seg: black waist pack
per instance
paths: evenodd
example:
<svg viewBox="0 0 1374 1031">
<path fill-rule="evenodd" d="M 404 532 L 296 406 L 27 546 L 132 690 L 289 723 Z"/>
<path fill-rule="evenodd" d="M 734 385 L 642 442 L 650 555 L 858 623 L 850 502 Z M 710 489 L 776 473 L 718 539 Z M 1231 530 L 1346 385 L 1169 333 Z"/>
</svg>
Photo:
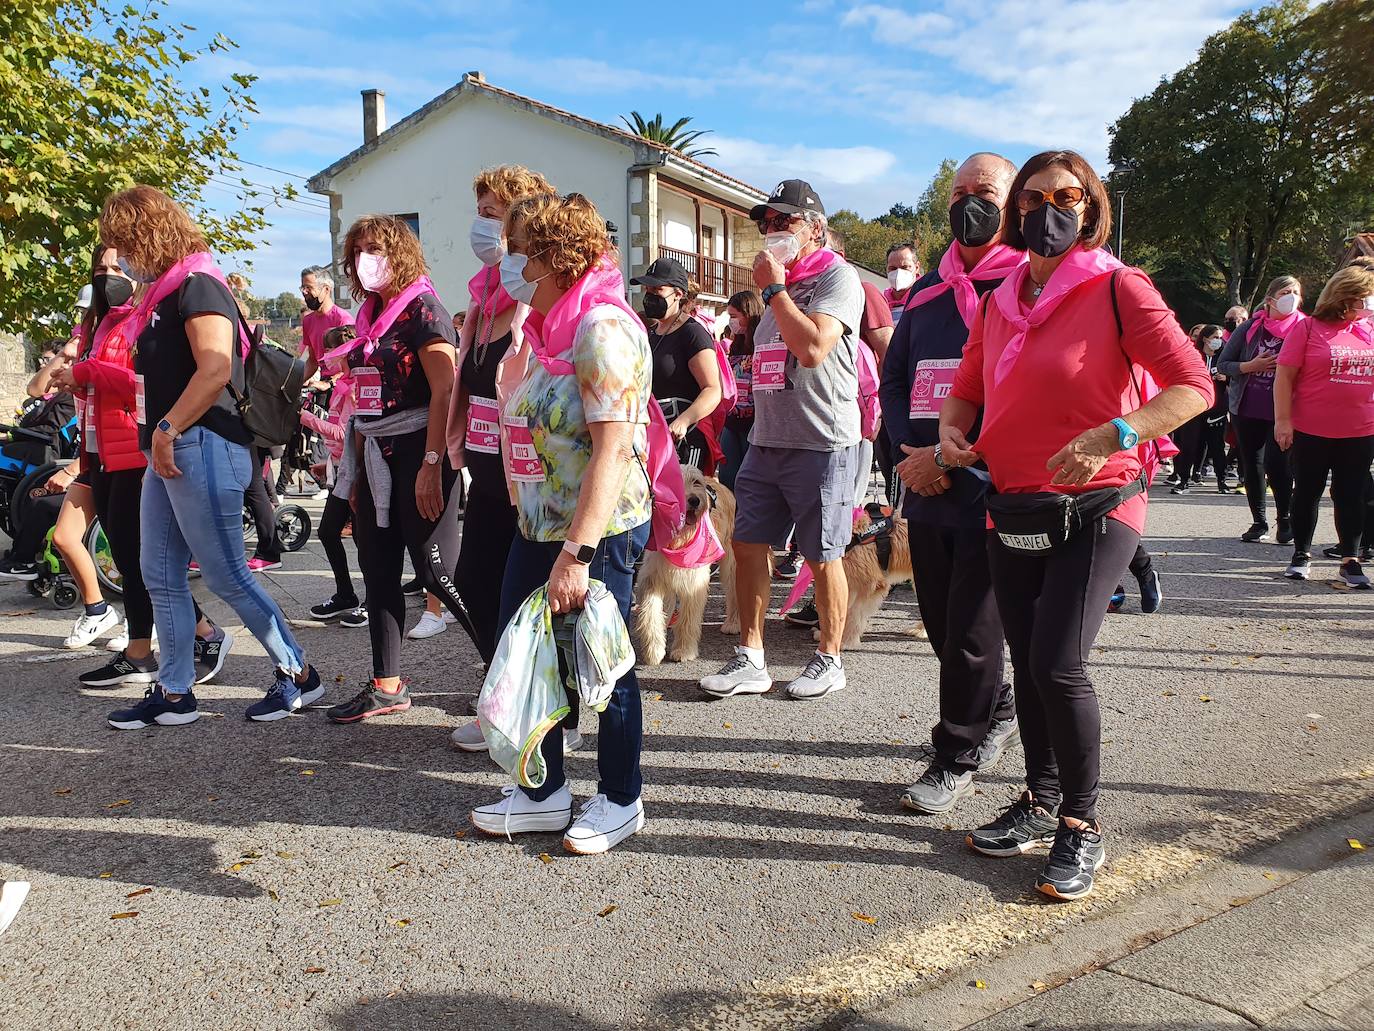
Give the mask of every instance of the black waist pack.
<svg viewBox="0 0 1374 1031">
<path fill-rule="evenodd" d="M 1030 553 L 1047 553 L 1063 544 L 1085 527 L 1096 525 L 1124 502 L 1148 489 L 1143 473 L 1137 480 L 1123 487 L 1103 488 L 1076 495 L 1041 492 L 1022 494 L 993 494 L 987 498 L 987 509 L 995 531 L 1003 544 L 1013 550 Z"/>
</svg>

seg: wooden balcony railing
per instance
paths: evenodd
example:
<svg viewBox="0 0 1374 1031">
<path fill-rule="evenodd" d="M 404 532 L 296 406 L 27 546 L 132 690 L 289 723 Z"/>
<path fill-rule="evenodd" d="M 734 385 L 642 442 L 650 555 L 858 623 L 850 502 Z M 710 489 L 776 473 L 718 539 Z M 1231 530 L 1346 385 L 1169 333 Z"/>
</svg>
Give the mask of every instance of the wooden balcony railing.
<svg viewBox="0 0 1374 1031">
<path fill-rule="evenodd" d="M 729 299 L 734 293 L 753 287 L 752 274 L 748 267 L 678 249 L 660 246 L 658 256 L 673 258 L 685 268 L 689 276 L 700 285 L 702 293 Z"/>
</svg>

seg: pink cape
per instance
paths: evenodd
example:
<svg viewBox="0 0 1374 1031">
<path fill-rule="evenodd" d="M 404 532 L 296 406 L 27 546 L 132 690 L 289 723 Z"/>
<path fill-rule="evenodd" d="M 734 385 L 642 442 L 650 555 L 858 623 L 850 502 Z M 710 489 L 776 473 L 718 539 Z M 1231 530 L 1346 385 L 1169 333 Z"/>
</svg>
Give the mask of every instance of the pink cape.
<svg viewBox="0 0 1374 1031">
<path fill-rule="evenodd" d="M 994 384 L 1000 384 L 1015 364 L 1030 332 L 1044 323 L 1067 296 L 1080 286 L 1126 266 L 1104 249 L 1085 250 L 1080 244 L 1075 244 L 1055 269 L 1028 313 L 1021 312 L 1020 291 L 1030 268 L 1028 262 L 1015 268 L 994 292 L 994 299 L 1003 317 L 1016 329 L 1016 333 L 1009 339 L 994 370 Z"/>
<path fill-rule="evenodd" d="M 387 303 L 375 321 L 371 314 L 379 306 L 380 297 L 372 294 L 362 305 L 355 320 L 356 337 L 322 356 L 318 364 L 323 368 L 328 368 L 336 361 L 342 373 L 335 383 L 335 396 L 341 392 L 351 397 L 353 390 L 353 376 L 346 359 L 356 348 L 363 347 L 364 361 L 369 357 L 381 339 L 408 305 L 417 297 L 426 293 L 438 296 L 428 275 L 421 275 Z"/>
<path fill-rule="evenodd" d="M 467 285 L 472 304 L 476 306 L 483 324 L 488 324 L 493 319 L 515 305 L 515 299 L 505 290 L 500 281 L 499 266 L 484 266 L 472 278 Z"/>
<path fill-rule="evenodd" d="M 151 284 L 126 318 L 110 331 L 123 341 L 126 347 L 133 348 L 142 332 L 148 324 L 158 304 L 181 286 L 191 274 L 201 274 L 209 276 L 222 284 L 233 295 L 226 278 L 218 268 L 209 252 L 199 251 L 185 256 L 169 268 Z M 252 344 L 241 319 L 236 319 L 241 356 L 246 355 Z"/>
<path fill-rule="evenodd" d="M 526 325 L 535 331 L 531 342 L 534 355 L 549 372 L 556 375 L 568 375 L 574 372 L 572 363 L 559 357 L 573 346 L 577 327 L 584 315 L 595 307 L 609 305 L 616 307 L 642 326 L 641 320 L 626 298 L 624 278 L 611 256 L 604 257 L 584 274 L 553 306 L 546 316 L 532 310 Z"/>
<path fill-rule="evenodd" d="M 925 288 L 907 300 L 905 310 L 910 310 L 929 302 L 949 290 L 954 290 L 957 307 L 966 326 L 971 325 L 977 307 L 978 297 L 974 282 L 1004 279 L 1019 266 L 1027 262 L 1027 254 L 1000 243 L 989 249 L 971 270 L 965 270 L 958 243 L 953 241 L 941 259 L 938 269 L 941 282 Z"/>
<path fill-rule="evenodd" d="M 839 254 L 829 248 L 821 248 L 796 261 L 791 267 L 786 270 L 786 281 L 789 285 L 818 275 L 826 271 L 833 265 L 842 260 Z"/>
<path fill-rule="evenodd" d="M 1273 337 L 1280 340 L 1285 339 L 1289 331 L 1307 316 L 1298 309 L 1288 315 L 1277 319 L 1269 315 L 1265 308 L 1261 308 L 1254 316 L 1246 336 L 1246 344 L 1251 343 L 1262 326 Z"/>
</svg>

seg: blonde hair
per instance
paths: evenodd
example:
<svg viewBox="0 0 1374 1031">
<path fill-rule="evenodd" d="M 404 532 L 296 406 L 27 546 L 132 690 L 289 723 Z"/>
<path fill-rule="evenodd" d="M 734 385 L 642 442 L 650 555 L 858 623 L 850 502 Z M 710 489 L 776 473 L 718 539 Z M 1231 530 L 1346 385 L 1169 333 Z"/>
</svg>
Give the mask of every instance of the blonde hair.
<svg viewBox="0 0 1374 1031">
<path fill-rule="evenodd" d="M 473 182 L 473 194 L 478 198 L 490 192 L 502 206 L 507 208 L 520 198 L 535 194 L 549 194 L 557 192 L 543 175 L 520 165 L 503 165 L 485 169 L 478 173 Z"/>
<path fill-rule="evenodd" d="M 361 302 L 367 299 L 369 293 L 359 280 L 354 260 L 354 253 L 363 237 L 370 237 L 381 246 L 391 272 L 391 286 L 398 290 L 403 289 L 428 272 L 420 242 L 408 224 L 397 216 L 377 214 L 361 216 L 350 226 L 344 241 L 342 263 L 343 272 L 349 279 L 352 296 Z"/>
<path fill-rule="evenodd" d="M 562 198 L 552 193 L 541 193 L 519 199 L 508 211 L 505 222 L 505 232 L 508 240 L 518 231 L 526 236 L 525 253 L 530 257 L 538 257 L 550 270 L 559 286 L 565 290 L 604 258 L 618 265 L 618 253 L 610 241 L 605 221 L 592 202 L 582 194 L 572 193 Z"/>
<path fill-rule="evenodd" d="M 1323 287 L 1313 311 L 1313 317 L 1323 321 L 1332 322 L 1341 321 L 1351 301 L 1358 301 L 1363 307 L 1363 298 L 1374 295 L 1374 269 L 1353 263 L 1334 274 Z"/>
<path fill-rule="evenodd" d="M 133 265 L 146 273 L 160 275 L 189 254 L 211 250 L 205 238 L 186 210 L 161 191 L 148 185 L 136 185 L 111 195 L 105 200 L 99 220 L 100 236 L 107 246 L 115 249 Z"/>
</svg>

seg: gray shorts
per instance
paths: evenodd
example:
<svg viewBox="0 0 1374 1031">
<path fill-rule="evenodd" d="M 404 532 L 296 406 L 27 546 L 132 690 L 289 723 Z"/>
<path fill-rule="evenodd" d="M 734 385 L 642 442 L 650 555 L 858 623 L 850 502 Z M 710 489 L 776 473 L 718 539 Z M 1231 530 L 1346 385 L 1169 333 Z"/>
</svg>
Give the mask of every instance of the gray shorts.
<svg viewBox="0 0 1374 1031">
<path fill-rule="evenodd" d="M 813 563 L 840 560 L 852 537 L 855 478 L 860 449 L 858 445 L 827 452 L 754 445 L 750 448 L 737 475 L 735 489 L 737 505 L 734 539 L 743 543 L 773 544 L 795 523 L 795 542 L 802 556 Z"/>
</svg>

